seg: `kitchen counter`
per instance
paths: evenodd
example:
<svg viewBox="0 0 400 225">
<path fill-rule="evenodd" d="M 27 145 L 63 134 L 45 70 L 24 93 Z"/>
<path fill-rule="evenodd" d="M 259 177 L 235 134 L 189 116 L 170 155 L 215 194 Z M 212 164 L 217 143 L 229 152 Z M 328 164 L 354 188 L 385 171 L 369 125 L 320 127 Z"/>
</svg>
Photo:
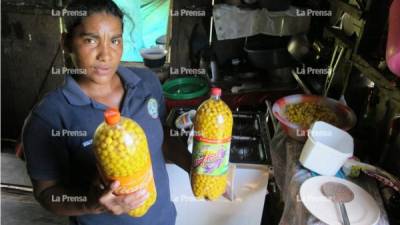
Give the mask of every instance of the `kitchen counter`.
<svg viewBox="0 0 400 225">
<path fill-rule="evenodd" d="M 257 107 L 265 108 L 265 100 L 273 102 L 282 97 L 288 95 L 302 93 L 300 90 L 281 90 L 271 91 L 266 90 L 262 91 L 258 91 L 232 94 L 232 93 L 223 92 L 221 99 L 233 110 L 243 107 L 251 108 L 253 110 L 257 110 Z M 208 99 L 208 95 L 194 99 L 184 100 L 178 100 L 166 99 L 166 106 L 168 111 L 173 108 L 180 107 L 193 107 L 197 108 L 204 100 Z"/>
<path fill-rule="evenodd" d="M 303 146 L 303 143 L 298 142 L 289 138 L 279 127 L 271 141 L 271 157 L 274 170 L 274 176 L 280 190 L 282 199 L 285 205 L 279 225 L 297 225 L 301 224 L 308 225 L 323 225 L 325 224 L 309 213 L 300 200 L 299 202 L 299 190 L 302 183 L 312 176 L 311 172 L 300 165 L 298 160 Z M 380 218 L 377 225 L 389 225 L 387 215 L 378 189 L 375 181 L 368 177 L 361 177 L 363 178 L 352 179 L 351 181 L 357 184 L 366 190 L 374 199 L 378 205 L 381 211 Z"/>
<path fill-rule="evenodd" d="M 268 167 L 264 165 L 234 164 L 236 168 L 234 173 L 233 190 L 234 197 L 232 201 L 222 197 L 214 201 L 197 200 L 193 195 L 188 174 L 183 170 L 173 164 L 166 164 L 169 177 L 171 193 L 171 198 L 177 209 L 177 218 L 176 225 L 236 225 L 240 224 L 247 225 L 260 225 L 267 188 L 269 173 Z"/>
</svg>

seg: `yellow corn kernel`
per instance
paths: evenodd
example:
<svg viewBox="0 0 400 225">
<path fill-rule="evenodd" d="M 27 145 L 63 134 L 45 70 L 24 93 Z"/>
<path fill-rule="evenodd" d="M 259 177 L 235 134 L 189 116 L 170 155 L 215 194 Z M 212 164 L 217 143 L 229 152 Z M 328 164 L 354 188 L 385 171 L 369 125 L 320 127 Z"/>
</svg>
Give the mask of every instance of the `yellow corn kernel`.
<svg viewBox="0 0 400 225">
<path fill-rule="evenodd" d="M 233 119 L 231 110 L 229 108 L 223 101 L 206 100 L 199 108 L 196 114 L 194 125 L 195 134 L 199 135 L 204 138 L 216 140 L 221 140 L 230 138 L 232 133 Z M 225 192 L 227 179 L 227 173 L 219 176 L 215 176 L 199 174 L 192 172 L 191 177 L 192 188 L 194 195 L 198 198 L 206 198 L 210 200 L 213 200 L 218 198 Z"/>
<path fill-rule="evenodd" d="M 94 150 L 98 163 L 103 174 L 110 180 L 119 179 L 126 181 L 130 179 L 136 179 L 135 186 L 127 186 L 121 185 L 119 189 L 115 191 L 118 194 L 126 194 L 134 191 L 137 184 L 137 177 L 152 168 L 151 165 L 151 159 L 149 153 L 147 140 L 143 130 L 138 124 L 129 119 L 121 118 L 120 125 L 114 126 L 110 126 L 104 123 L 97 128 L 94 139 Z M 138 217 L 143 216 L 154 203 L 157 195 L 153 178 L 151 178 L 146 188 L 149 193 L 149 198 L 145 201 L 143 205 L 129 213 L 132 216 Z"/>
</svg>

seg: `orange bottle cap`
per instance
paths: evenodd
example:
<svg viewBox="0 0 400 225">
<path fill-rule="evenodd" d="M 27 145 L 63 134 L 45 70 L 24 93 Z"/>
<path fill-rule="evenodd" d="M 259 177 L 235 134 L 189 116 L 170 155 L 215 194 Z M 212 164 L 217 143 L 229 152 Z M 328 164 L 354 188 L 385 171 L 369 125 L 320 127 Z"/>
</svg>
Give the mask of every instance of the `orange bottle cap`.
<svg viewBox="0 0 400 225">
<path fill-rule="evenodd" d="M 112 108 L 108 108 L 104 113 L 105 120 L 107 124 L 112 125 L 113 125 L 117 124 L 120 120 L 120 113 L 118 109 Z"/>
<path fill-rule="evenodd" d="M 213 87 L 215 88 L 211 88 L 211 95 L 216 96 L 221 96 L 222 91 L 221 88 Z"/>
</svg>

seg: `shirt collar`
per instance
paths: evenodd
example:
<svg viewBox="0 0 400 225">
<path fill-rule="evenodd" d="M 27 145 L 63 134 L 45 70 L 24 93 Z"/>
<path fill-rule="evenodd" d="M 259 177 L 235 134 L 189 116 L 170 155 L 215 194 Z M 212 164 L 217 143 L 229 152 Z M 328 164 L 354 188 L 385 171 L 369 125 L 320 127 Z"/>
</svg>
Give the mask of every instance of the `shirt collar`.
<svg viewBox="0 0 400 225">
<path fill-rule="evenodd" d="M 62 87 L 62 91 L 67 100 L 70 104 L 79 106 L 86 105 L 90 104 L 92 101 L 82 90 L 78 84 L 71 76 L 67 76 L 66 79 L 64 86 Z M 126 88 L 132 88 L 136 86 L 140 81 L 141 79 L 136 73 L 129 69 L 121 66 L 119 66 L 117 71 Z"/>
<path fill-rule="evenodd" d="M 132 88 L 136 86 L 141 80 L 141 78 L 133 71 L 132 70 L 122 66 L 119 66 L 118 69 L 118 73 L 120 76 L 125 86 Z"/>
</svg>

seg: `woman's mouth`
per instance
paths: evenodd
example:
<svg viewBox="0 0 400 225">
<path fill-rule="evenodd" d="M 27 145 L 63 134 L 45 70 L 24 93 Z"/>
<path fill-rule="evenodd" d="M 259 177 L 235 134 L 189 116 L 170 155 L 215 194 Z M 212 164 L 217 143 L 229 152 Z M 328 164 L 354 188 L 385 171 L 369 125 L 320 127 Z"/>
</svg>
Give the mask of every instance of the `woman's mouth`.
<svg viewBox="0 0 400 225">
<path fill-rule="evenodd" d="M 95 73 L 99 75 L 108 75 L 111 71 L 111 67 L 103 66 L 96 66 L 95 68 L 94 66 Z"/>
</svg>

